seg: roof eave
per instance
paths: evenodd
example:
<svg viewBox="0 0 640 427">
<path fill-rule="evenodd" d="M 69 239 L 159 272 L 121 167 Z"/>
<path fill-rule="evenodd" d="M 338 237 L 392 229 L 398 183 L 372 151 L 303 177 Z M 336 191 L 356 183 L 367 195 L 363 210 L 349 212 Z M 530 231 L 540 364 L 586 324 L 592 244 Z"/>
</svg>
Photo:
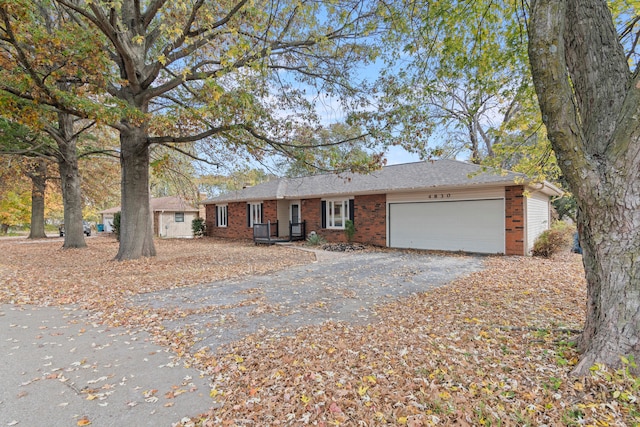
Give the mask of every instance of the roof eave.
<svg viewBox="0 0 640 427">
<path fill-rule="evenodd" d="M 531 182 L 527 184 L 527 187 L 532 190 L 541 192 L 546 195 L 552 197 L 559 197 L 564 196 L 565 192 L 553 184 L 547 181 L 541 182 Z"/>
</svg>

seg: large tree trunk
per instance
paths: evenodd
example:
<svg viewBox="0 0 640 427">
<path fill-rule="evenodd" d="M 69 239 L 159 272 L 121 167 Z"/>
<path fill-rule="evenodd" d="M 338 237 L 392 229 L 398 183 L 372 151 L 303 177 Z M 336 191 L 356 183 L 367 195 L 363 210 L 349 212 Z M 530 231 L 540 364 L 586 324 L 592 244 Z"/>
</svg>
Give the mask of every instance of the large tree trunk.
<svg viewBox="0 0 640 427">
<path fill-rule="evenodd" d="M 64 219 L 65 231 L 63 248 L 85 248 L 86 244 L 83 231 L 83 222 L 81 188 L 81 183 L 79 171 L 76 144 L 76 138 L 73 127 L 73 117 L 67 114 L 60 113 L 59 116 L 59 127 L 60 137 L 57 141 L 60 152 L 58 164 L 60 173 L 64 212 Z"/>
<path fill-rule="evenodd" d="M 47 162 L 43 159 L 38 159 L 34 161 L 34 169 L 28 174 L 32 182 L 32 199 L 31 222 L 30 233 L 28 237 L 30 239 L 37 239 L 46 238 L 44 223 L 45 209 L 45 197 L 47 173 Z"/>
<path fill-rule="evenodd" d="M 149 150 L 147 142 L 147 135 L 145 129 L 141 127 L 134 127 L 122 131 L 120 136 L 121 148 L 121 208 L 120 241 L 119 249 L 116 260 L 136 259 L 142 257 L 150 257 L 156 255 L 153 239 L 152 220 L 149 200 Z"/>
<path fill-rule="evenodd" d="M 579 349 L 585 353 L 576 371 L 585 372 L 596 362 L 601 362 L 611 366 L 620 366 L 621 356 L 633 355 L 636 360 L 640 360 L 640 228 L 638 224 L 640 205 L 637 198 L 637 189 L 635 200 L 626 200 L 624 193 L 628 187 L 612 186 L 612 204 L 592 206 L 598 202 L 580 201 L 578 217 L 588 289 L 587 317 L 584 330 L 578 342 Z"/>
<path fill-rule="evenodd" d="M 621 366 L 621 356 L 633 355 L 636 360 L 640 360 L 640 129 L 636 123 L 640 111 L 640 79 L 630 72 L 623 50 L 618 41 L 611 15 L 604 0 L 537 0 L 532 3 L 529 31 L 529 54 L 532 72 L 545 124 L 559 164 L 578 203 L 578 222 L 588 289 L 587 316 L 584 330 L 578 342 L 584 356 L 573 372 L 584 375 L 595 362 L 615 367 Z"/>
</svg>

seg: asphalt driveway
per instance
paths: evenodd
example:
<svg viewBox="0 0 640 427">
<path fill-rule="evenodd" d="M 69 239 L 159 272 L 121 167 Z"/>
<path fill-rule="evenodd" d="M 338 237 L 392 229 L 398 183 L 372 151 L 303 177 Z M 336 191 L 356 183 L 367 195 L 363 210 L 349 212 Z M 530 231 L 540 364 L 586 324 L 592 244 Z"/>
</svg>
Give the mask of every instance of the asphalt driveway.
<svg viewBox="0 0 640 427">
<path fill-rule="evenodd" d="M 199 340 L 195 346 L 213 349 L 255 332 L 266 332 L 276 335 L 293 333 L 299 327 L 333 321 L 360 323 L 375 321 L 375 306 L 405 296 L 426 291 L 445 284 L 460 276 L 482 269 L 482 257 L 434 255 L 412 251 L 392 251 L 339 253 L 315 250 L 318 259 L 315 263 L 293 267 L 268 275 L 244 277 L 186 288 L 181 288 L 140 295 L 131 300 L 133 305 L 167 309 L 180 308 L 206 313 L 188 316 L 178 321 L 169 321 L 163 326 L 176 330 L 186 328 L 197 333 Z"/>
<path fill-rule="evenodd" d="M 206 412 L 211 406 L 208 381 L 195 369 L 184 367 L 167 348 L 158 346 L 146 332 L 108 327 L 95 322 L 96 316 L 72 306 L 58 307 L 40 307 L 1 305 L 0 310 L 0 328 L 3 332 L 0 346 L 2 389 L 0 393 L 0 426 L 73 426 L 80 425 L 103 426 L 127 425 L 146 426 L 171 426 L 183 417 Z M 363 323 L 376 321 L 375 305 L 445 284 L 458 277 L 482 268 L 482 257 L 432 255 L 414 252 L 382 251 L 378 252 L 341 253 L 317 252 L 318 261 L 265 275 L 249 276 L 190 287 L 179 288 L 131 297 L 129 304 L 142 307 L 191 309 L 194 314 L 163 323 L 169 329 L 196 331 L 198 348 L 208 346 L 211 350 L 255 332 L 277 335 L 294 333 L 298 327 L 332 321 Z"/>
</svg>

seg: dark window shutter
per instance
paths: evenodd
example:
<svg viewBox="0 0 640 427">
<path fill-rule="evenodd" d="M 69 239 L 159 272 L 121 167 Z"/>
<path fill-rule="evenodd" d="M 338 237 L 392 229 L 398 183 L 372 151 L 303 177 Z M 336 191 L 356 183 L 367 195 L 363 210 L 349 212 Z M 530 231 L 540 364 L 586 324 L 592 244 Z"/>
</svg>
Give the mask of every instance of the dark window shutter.
<svg viewBox="0 0 640 427">
<path fill-rule="evenodd" d="M 261 203 L 260 206 L 260 214 L 259 221 L 260 223 L 264 223 L 267 221 L 263 221 L 263 203 Z"/>
<path fill-rule="evenodd" d="M 350 199 L 349 202 L 349 218 L 354 224 L 355 225 L 354 217 L 355 209 L 354 199 Z"/>
<path fill-rule="evenodd" d="M 248 202 L 247 204 L 247 226 L 250 227 L 251 227 L 251 206 Z"/>
<path fill-rule="evenodd" d="M 216 227 L 219 226 L 218 215 L 218 206 L 216 205 L 214 205 L 215 213 L 215 225 Z"/>
<path fill-rule="evenodd" d="M 321 228 L 326 228 L 326 201 L 322 201 L 321 204 Z"/>
</svg>

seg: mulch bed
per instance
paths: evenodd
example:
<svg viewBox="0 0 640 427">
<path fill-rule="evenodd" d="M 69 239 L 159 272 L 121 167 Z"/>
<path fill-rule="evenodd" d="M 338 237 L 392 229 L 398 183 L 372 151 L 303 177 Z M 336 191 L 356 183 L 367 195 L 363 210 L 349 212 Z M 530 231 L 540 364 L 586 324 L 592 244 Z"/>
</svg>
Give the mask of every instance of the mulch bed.
<svg viewBox="0 0 640 427">
<path fill-rule="evenodd" d="M 366 246 L 361 244 L 347 243 L 333 243 L 331 244 L 325 244 L 321 246 L 321 249 L 328 251 L 337 252 L 350 252 L 366 250 Z"/>
</svg>

